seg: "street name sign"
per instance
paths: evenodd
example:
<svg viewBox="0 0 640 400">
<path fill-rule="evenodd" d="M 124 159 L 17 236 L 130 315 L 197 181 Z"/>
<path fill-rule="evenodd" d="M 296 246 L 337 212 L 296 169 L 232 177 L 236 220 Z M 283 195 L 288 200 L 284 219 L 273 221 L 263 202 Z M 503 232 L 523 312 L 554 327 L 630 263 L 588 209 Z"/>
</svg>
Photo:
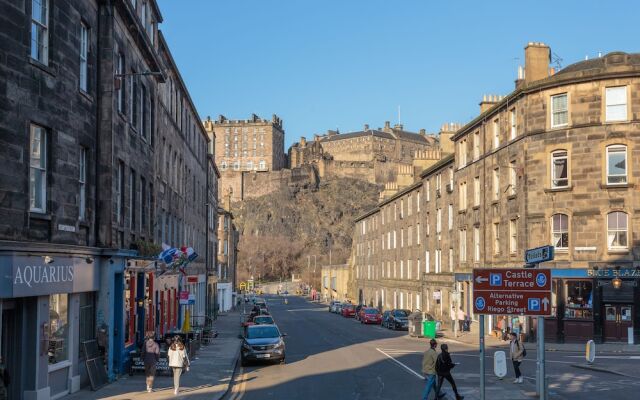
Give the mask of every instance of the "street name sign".
<svg viewBox="0 0 640 400">
<path fill-rule="evenodd" d="M 554 260 L 554 246 L 546 245 L 548 246 L 543 246 L 527 250 L 525 253 L 525 262 L 529 264 L 536 264 L 548 261 Z"/>
<path fill-rule="evenodd" d="M 473 302 L 475 314 L 543 316 L 551 314 L 551 273 L 550 269 L 498 268 L 473 269 Z"/>
</svg>

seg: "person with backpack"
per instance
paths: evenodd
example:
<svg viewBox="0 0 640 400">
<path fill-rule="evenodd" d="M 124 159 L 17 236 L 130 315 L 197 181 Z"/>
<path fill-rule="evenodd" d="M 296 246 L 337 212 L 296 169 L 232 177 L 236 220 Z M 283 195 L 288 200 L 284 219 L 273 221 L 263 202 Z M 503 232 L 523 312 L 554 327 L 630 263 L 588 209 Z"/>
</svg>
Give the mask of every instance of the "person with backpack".
<svg viewBox="0 0 640 400">
<path fill-rule="evenodd" d="M 448 344 L 441 344 L 441 352 L 438 356 L 436 363 L 436 372 L 438 376 L 438 382 L 436 392 L 436 399 L 445 395 L 440 393 L 445 378 L 451 385 L 457 400 L 461 400 L 465 397 L 458 393 L 457 387 L 453 378 L 451 374 L 451 370 L 458 364 L 452 362 L 451 356 L 448 351 Z"/>
<path fill-rule="evenodd" d="M 520 370 L 520 365 L 526 355 L 526 350 L 523 344 L 519 343 L 518 336 L 515 332 L 511 332 L 510 351 L 510 357 L 512 361 L 515 373 L 516 378 L 513 383 L 523 384 L 523 377 Z"/>
<path fill-rule="evenodd" d="M 148 332 L 144 341 L 142 351 L 145 372 L 147 392 L 152 392 L 154 379 L 155 377 L 157 364 L 159 360 L 160 352 L 159 346 L 154 339 L 155 335 L 154 332 Z"/>
<path fill-rule="evenodd" d="M 422 371 L 426 381 L 426 385 L 422 395 L 422 400 L 428 400 L 430 393 L 432 389 L 436 394 L 437 399 L 436 366 L 437 358 L 437 354 L 436 350 L 437 346 L 437 341 L 434 339 L 430 339 L 430 348 L 424 353 L 422 363 Z"/>
</svg>

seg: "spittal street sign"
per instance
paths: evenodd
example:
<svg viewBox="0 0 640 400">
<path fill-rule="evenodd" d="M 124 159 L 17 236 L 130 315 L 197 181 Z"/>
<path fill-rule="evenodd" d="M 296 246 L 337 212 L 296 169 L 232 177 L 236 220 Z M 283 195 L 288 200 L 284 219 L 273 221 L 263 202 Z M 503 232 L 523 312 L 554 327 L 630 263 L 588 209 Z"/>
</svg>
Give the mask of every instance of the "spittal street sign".
<svg viewBox="0 0 640 400">
<path fill-rule="evenodd" d="M 525 262 L 529 264 L 536 264 L 544 262 L 554 260 L 554 246 L 548 246 L 543 246 L 527 250 L 525 253 Z"/>
</svg>

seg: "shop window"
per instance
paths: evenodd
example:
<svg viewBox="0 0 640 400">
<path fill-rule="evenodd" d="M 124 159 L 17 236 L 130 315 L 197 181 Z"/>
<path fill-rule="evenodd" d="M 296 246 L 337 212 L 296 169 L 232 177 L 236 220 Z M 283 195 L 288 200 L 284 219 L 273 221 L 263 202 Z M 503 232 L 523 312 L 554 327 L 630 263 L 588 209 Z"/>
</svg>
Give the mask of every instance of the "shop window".
<svg viewBox="0 0 640 400">
<path fill-rule="evenodd" d="M 565 311 L 565 318 L 580 319 L 593 319 L 592 305 L 593 283 L 590 281 L 569 281 L 565 283 L 566 306 Z"/>
<path fill-rule="evenodd" d="M 79 342 L 80 354 L 83 354 L 83 342 L 95 339 L 96 337 L 95 299 L 95 294 L 92 292 L 80 293 L 79 308 Z"/>
<path fill-rule="evenodd" d="M 54 294 L 49 296 L 49 337 L 48 354 L 49 364 L 55 364 L 64 361 L 68 359 L 69 324 L 68 315 L 68 294 Z"/>
</svg>

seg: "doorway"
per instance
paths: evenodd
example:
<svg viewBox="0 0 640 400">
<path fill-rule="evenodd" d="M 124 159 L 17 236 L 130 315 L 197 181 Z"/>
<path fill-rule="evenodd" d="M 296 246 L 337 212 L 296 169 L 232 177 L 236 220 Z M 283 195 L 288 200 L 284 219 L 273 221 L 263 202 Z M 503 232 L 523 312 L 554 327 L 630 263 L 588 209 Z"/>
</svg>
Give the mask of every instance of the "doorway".
<svg viewBox="0 0 640 400">
<path fill-rule="evenodd" d="M 632 326 L 633 314 L 633 305 L 629 304 L 604 304 L 604 311 L 605 320 L 604 327 L 604 335 L 606 341 L 627 341 L 628 335 L 628 328 Z"/>
<path fill-rule="evenodd" d="M 9 399 L 20 399 L 22 386 L 21 377 L 21 369 L 22 365 L 20 351 L 22 344 L 21 342 L 22 334 L 18 328 L 20 325 L 20 319 L 17 314 L 15 307 L 15 301 L 4 301 L 2 305 L 2 333 L 1 352 L 4 368 L 6 368 L 10 383 L 7 388 Z"/>
</svg>

